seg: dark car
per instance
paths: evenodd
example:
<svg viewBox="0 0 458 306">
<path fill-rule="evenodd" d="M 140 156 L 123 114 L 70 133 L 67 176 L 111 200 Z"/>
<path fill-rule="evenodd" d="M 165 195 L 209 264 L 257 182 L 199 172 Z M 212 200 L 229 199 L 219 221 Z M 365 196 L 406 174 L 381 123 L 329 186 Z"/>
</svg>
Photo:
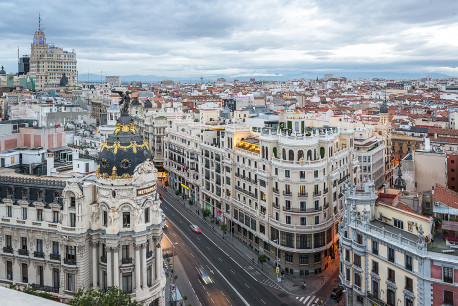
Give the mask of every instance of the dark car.
<svg viewBox="0 0 458 306">
<path fill-rule="evenodd" d="M 343 292 L 343 290 L 337 287 L 338 288 L 334 288 L 331 293 L 331 298 L 332 298 L 338 301 L 341 299 Z"/>
</svg>

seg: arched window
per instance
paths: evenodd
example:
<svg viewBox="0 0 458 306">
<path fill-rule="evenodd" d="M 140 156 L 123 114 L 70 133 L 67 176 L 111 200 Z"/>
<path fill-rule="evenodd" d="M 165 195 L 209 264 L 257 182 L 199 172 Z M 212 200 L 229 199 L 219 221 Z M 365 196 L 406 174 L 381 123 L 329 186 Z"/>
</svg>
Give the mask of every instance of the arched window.
<svg viewBox="0 0 458 306">
<path fill-rule="evenodd" d="M 266 147 L 262 146 L 262 158 L 265 158 L 265 148 Z"/>
<path fill-rule="evenodd" d="M 303 150 L 299 150 L 298 152 L 298 156 L 297 160 L 299 160 L 304 157 L 304 153 Z"/>
<path fill-rule="evenodd" d="M 314 151 L 314 160 L 317 160 L 317 152 L 315 148 Z"/>
<path fill-rule="evenodd" d="M 293 150 L 289 150 L 289 159 L 290 161 L 294 161 L 294 151 Z"/>
<path fill-rule="evenodd" d="M 282 151 L 282 156 L 283 160 L 286 160 L 286 151 L 284 148 Z"/>
<path fill-rule="evenodd" d="M 268 149 L 266 146 L 265 153 L 265 158 L 268 159 Z"/>
<path fill-rule="evenodd" d="M 311 160 L 312 158 L 312 152 L 313 151 L 309 150 L 307 152 L 307 161 Z"/>
<path fill-rule="evenodd" d="M 324 147 L 320 147 L 320 157 L 323 158 L 325 157 L 325 148 Z"/>
<path fill-rule="evenodd" d="M 275 146 L 273 149 L 273 153 L 275 158 L 278 158 L 277 153 L 277 149 Z"/>
</svg>

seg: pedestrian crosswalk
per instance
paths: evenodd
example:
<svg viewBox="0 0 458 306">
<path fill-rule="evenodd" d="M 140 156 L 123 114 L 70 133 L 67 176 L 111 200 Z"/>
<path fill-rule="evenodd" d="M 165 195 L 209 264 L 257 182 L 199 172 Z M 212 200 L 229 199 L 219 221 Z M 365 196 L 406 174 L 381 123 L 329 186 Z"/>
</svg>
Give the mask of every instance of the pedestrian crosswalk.
<svg viewBox="0 0 458 306">
<path fill-rule="evenodd" d="M 265 279 L 259 282 L 262 284 L 276 289 L 281 289 L 276 283 L 269 279 Z"/>
<path fill-rule="evenodd" d="M 320 305 L 324 305 L 324 302 L 319 298 L 315 296 L 304 296 L 300 297 L 296 297 L 296 300 L 298 300 L 298 302 L 303 304 L 307 306 Z"/>
</svg>

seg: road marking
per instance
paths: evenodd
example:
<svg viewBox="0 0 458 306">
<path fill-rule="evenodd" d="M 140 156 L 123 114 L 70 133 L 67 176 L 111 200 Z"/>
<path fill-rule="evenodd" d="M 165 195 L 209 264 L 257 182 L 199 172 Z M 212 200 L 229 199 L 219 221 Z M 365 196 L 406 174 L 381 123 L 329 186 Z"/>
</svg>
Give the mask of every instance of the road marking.
<svg viewBox="0 0 458 306">
<path fill-rule="evenodd" d="M 172 234 L 175 236 L 177 236 L 176 233 L 173 232 Z"/>
<path fill-rule="evenodd" d="M 229 304 L 230 302 L 226 296 L 226 300 L 228 301 Z"/>
<path fill-rule="evenodd" d="M 224 297 L 225 295 L 223 291 L 222 290 L 221 292 Z"/>
<path fill-rule="evenodd" d="M 192 257 L 196 257 L 191 253 L 190 253 Z"/>
<path fill-rule="evenodd" d="M 215 303 L 213 299 L 211 297 L 212 302 Z"/>
<path fill-rule="evenodd" d="M 208 291 L 207 290 L 206 292 L 208 295 L 209 297 L 210 295 Z"/>
<path fill-rule="evenodd" d="M 199 241 L 200 241 L 200 238 L 196 237 Z"/>
<path fill-rule="evenodd" d="M 248 288 L 251 288 L 246 284 L 245 282 L 245 286 Z"/>
<path fill-rule="evenodd" d="M 211 248 L 207 246 L 207 249 L 210 250 L 211 250 Z"/>
<path fill-rule="evenodd" d="M 187 246 L 183 243 L 182 244 L 183 246 Z"/>
<path fill-rule="evenodd" d="M 206 266 L 210 271 L 210 268 L 207 264 Z"/>
<path fill-rule="evenodd" d="M 234 275 L 236 273 L 231 269 L 231 271 Z"/>
<path fill-rule="evenodd" d="M 222 261 L 222 259 L 218 257 L 219 260 Z"/>
<path fill-rule="evenodd" d="M 309 296 L 304 300 L 303 304 L 305 304 L 307 301 L 307 299 L 308 301 L 311 296 Z"/>
<path fill-rule="evenodd" d="M 261 300 L 265 305 L 266 303 L 262 298 Z"/>
<path fill-rule="evenodd" d="M 244 304 L 248 306 L 250 305 L 242 295 L 236 289 L 229 281 L 211 262 L 204 254 L 192 241 L 187 235 L 185 235 L 183 231 L 179 228 L 177 228 L 183 235 L 196 249 L 202 256 L 204 258 L 208 261 L 226 282 L 231 288 L 238 296 L 243 302 Z M 189 220 L 174 207 L 167 202 L 169 201 L 164 200 L 167 204 L 178 212 L 184 218 L 189 222 L 191 223 Z M 203 235 L 212 242 L 223 252 L 230 258 L 235 262 L 235 260 L 233 259 L 211 240 L 204 234 Z M 256 280 L 251 274 L 247 273 L 249 275 L 255 279 Z"/>
<path fill-rule="evenodd" d="M 304 298 L 305 297 L 301 297 L 299 300 L 299 302 L 303 302 L 302 301 Z M 298 299 L 298 297 L 295 298 Z"/>
</svg>

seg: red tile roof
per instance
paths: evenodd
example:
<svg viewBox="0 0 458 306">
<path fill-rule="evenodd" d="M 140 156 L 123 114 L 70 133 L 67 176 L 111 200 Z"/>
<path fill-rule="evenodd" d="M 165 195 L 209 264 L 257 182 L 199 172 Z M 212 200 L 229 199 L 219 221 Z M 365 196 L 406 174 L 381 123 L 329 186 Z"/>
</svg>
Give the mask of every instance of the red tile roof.
<svg viewBox="0 0 458 306">
<path fill-rule="evenodd" d="M 454 208 L 458 208 L 458 193 L 451 190 L 441 185 L 436 183 L 435 189 L 434 192 L 434 200 L 442 203 L 450 207 Z"/>
</svg>

